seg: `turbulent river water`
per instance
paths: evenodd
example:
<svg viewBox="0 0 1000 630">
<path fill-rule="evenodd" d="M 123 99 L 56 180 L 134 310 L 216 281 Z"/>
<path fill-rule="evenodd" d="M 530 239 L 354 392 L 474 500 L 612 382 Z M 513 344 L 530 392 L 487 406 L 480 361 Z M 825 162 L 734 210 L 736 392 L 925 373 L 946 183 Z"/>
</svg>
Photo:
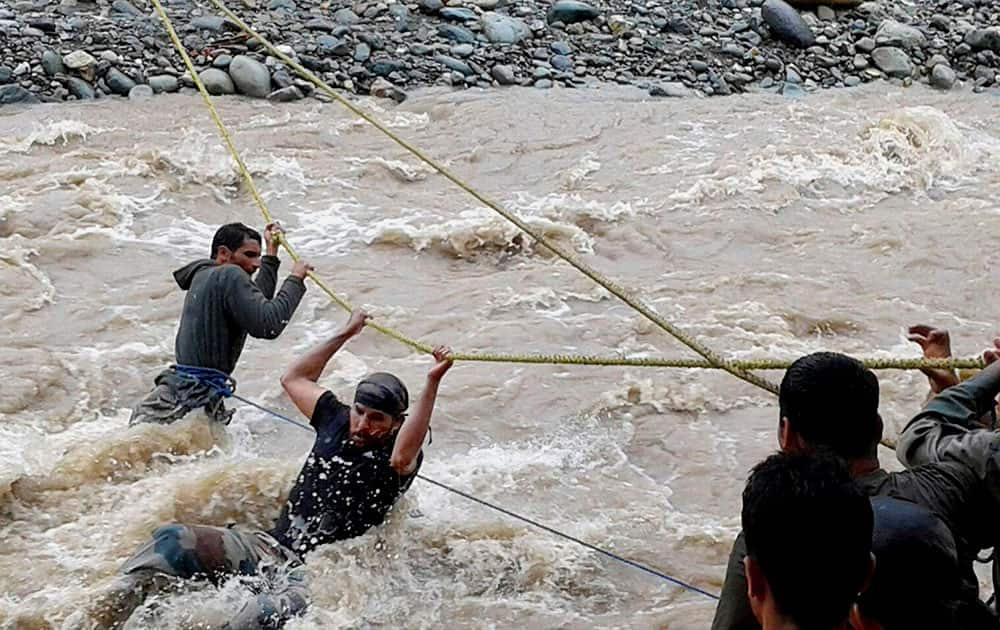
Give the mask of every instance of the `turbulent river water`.
<svg viewBox="0 0 1000 630">
<path fill-rule="evenodd" d="M 638 92 L 518 90 L 420 93 L 393 110 L 368 102 L 389 125 L 546 233 L 637 292 L 667 318 L 726 356 L 790 358 L 821 348 L 871 356 L 916 356 L 904 335 L 906 325 L 924 322 L 950 327 L 958 354 L 975 354 L 997 333 L 996 236 L 1000 227 L 1000 105 L 997 95 L 947 94 L 875 85 L 792 100 L 768 95 L 650 101 Z M 198 98 L 166 95 L 144 103 L 116 101 L 0 110 L 0 603 L 0 626 L 15 628 L 79 627 L 81 610 L 110 584 L 120 563 L 162 522 L 270 525 L 311 444 L 311 435 L 240 404 L 234 422 L 221 431 L 196 414 L 176 426 L 127 428 L 128 411 L 170 359 L 182 297 L 169 272 L 207 252 L 215 227 L 235 219 L 259 226 L 262 222 Z M 455 366 L 443 384 L 423 473 L 717 593 L 739 521 L 740 493 L 749 467 L 776 448 L 777 407 L 772 395 L 718 372 L 466 363 Z M 337 290 L 412 336 L 464 350 L 690 356 L 681 346 L 581 275 L 519 237 L 516 230 L 331 103 L 273 104 L 229 98 L 218 102 L 265 198 L 298 249 Z M 715 603 L 418 481 L 385 525 L 349 542 L 320 548 L 308 560 L 315 606 L 287 627 L 706 628 Z M 279 341 L 249 341 L 236 375 L 240 394 L 296 417 L 277 380 L 291 359 L 341 325 L 347 317 L 314 286 Z M 366 371 L 394 370 L 417 390 L 430 360 L 370 330 L 334 358 L 322 382 L 345 397 Z M 239 606 L 243 590 L 236 581 L 154 599 L 134 614 L 129 627 L 188 628 L 218 625 Z M 922 402 L 927 388 L 920 373 L 882 372 L 882 412 L 892 434 Z"/>
</svg>

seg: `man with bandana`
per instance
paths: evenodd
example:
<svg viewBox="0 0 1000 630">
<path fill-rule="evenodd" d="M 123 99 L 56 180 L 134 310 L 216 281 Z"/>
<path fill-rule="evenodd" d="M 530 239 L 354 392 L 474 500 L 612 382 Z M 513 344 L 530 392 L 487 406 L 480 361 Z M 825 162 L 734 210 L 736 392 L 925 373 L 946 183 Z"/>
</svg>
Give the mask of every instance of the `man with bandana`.
<svg viewBox="0 0 1000 630">
<path fill-rule="evenodd" d="M 382 522 L 396 501 L 409 488 L 423 460 L 422 445 L 428 431 L 440 381 L 452 364 L 449 348 L 439 347 L 433 351 L 435 363 L 427 374 L 425 388 L 408 418 L 409 395 L 402 381 L 388 373 L 375 373 L 358 383 L 352 407 L 341 403 L 334 394 L 317 383 L 328 361 L 345 343 L 363 330 L 369 315 L 355 310 L 346 326 L 332 338 L 312 349 L 287 369 L 280 381 L 288 395 L 316 431 L 316 440 L 274 528 L 268 532 L 240 528 L 171 524 L 156 529 L 151 540 L 122 566 L 123 577 L 99 602 L 90 614 L 103 627 L 119 627 L 150 593 L 175 584 L 178 579 L 206 579 L 220 584 L 235 575 L 255 576 L 258 593 L 226 626 L 231 629 L 278 628 L 290 617 L 302 612 L 308 604 L 308 587 L 302 563 L 304 556 L 319 546 L 358 536 Z"/>
</svg>

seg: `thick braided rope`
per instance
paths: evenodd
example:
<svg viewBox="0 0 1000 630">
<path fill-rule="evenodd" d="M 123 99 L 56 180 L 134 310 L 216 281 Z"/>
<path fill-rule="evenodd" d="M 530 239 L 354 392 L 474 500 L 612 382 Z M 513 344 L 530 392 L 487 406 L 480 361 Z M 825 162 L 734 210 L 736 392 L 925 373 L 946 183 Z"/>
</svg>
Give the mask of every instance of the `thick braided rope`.
<svg viewBox="0 0 1000 630">
<path fill-rule="evenodd" d="M 401 147 L 484 205 L 488 207 L 529 235 L 537 242 L 614 295 L 715 366 L 768 391 L 777 393 L 778 389 L 775 384 L 746 370 L 737 367 L 673 325 L 631 293 L 581 260 L 572 252 L 557 245 L 515 215 L 484 195 L 442 165 L 396 134 L 372 115 L 349 101 L 313 73 L 285 54 L 256 32 L 219 0 L 210 0 L 214 6 L 242 29 L 246 33 L 257 40 L 273 55 L 280 59 L 301 76 L 315 85 L 347 109 L 373 126 Z"/>
</svg>

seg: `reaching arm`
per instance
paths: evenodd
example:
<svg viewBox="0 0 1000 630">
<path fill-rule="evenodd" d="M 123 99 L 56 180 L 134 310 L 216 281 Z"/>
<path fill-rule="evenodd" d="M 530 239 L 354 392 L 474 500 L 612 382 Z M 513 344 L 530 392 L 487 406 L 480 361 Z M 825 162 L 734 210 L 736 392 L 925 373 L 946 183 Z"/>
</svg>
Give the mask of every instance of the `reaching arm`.
<svg viewBox="0 0 1000 630">
<path fill-rule="evenodd" d="M 1000 433 L 985 428 L 978 422 L 982 416 L 993 411 L 996 397 L 1000 389 L 1000 354 L 989 350 L 984 356 L 990 364 L 976 376 L 960 384 L 949 388 L 931 400 L 925 407 L 906 427 L 900 437 L 897 447 L 897 458 L 908 467 L 938 461 L 959 461 L 970 467 L 984 483 L 992 495 L 1000 498 Z"/>
<path fill-rule="evenodd" d="M 280 266 L 280 261 L 277 257 L 279 236 L 283 233 L 281 226 L 275 222 L 266 226 L 264 233 L 264 238 L 266 245 L 266 254 L 261 259 L 261 265 L 256 275 L 254 283 L 268 300 L 273 299 L 277 284 L 277 273 Z"/>
<path fill-rule="evenodd" d="M 444 347 L 437 347 L 433 353 L 436 362 L 427 375 L 425 386 L 412 414 L 403 424 L 397 435 L 390 461 L 391 466 L 401 476 L 411 475 L 415 469 L 418 459 L 430 422 L 440 382 L 444 375 L 452 365 L 451 350 Z"/>
<path fill-rule="evenodd" d="M 287 325 L 298 306 L 305 292 L 304 278 L 312 267 L 306 263 L 299 261 L 274 298 L 269 300 L 261 290 L 252 282 L 247 274 L 234 266 L 226 270 L 226 307 L 228 312 L 251 337 L 264 339 L 276 339 Z"/>
<path fill-rule="evenodd" d="M 368 314 L 361 310 L 354 310 L 344 328 L 327 341 L 313 348 L 291 365 L 281 377 L 281 384 L 292 401 L 303 414 L 311 420 L 318 400 L 325 391 L 317 382 L 329 360 L 349 340 L 360 333 L 369 318 Z"/>
<path fill-rule="evenodd" d="M 947 330 L 934 328 L 925 324 L 909 327 L 907 339 L 921 346 L 924 357 L 930 359 L 946 359 L 952 356 L 950 345 L 950 337 Z M 955 385 L 960 382 L 954 369 L 923 369 L 924 374 L 928 377 L 931 392 L 929 398 L 940 393 L 946 389 Z"/>
</svg>

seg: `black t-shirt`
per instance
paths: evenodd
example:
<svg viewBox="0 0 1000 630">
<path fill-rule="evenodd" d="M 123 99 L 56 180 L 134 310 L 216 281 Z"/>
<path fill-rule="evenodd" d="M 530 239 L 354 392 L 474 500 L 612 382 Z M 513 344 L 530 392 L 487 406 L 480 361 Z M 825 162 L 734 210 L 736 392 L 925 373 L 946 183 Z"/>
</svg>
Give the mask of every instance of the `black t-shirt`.
<svg viewBox="0 0 1000 630">
<path fill-rule="evenodd" d="M 291 491 L 287 502 L 271 533 L 283 545 L 302 555 L 321 545 L 361 535 L 370 528 L 381 523 L 397 499 L 409 488 L 422 462 L 422 451 L 418 456 L 416 470 L 403 478 L 389 465 L 396 437 L 391 438 L 383 445 L 364 450 L 353 445 L 349 438 L 350 408 L 340 402 L 328 390 L 318 400 L 311 420 L 317 435 L 312 451 L 305 463 Z"/>
</svg>

